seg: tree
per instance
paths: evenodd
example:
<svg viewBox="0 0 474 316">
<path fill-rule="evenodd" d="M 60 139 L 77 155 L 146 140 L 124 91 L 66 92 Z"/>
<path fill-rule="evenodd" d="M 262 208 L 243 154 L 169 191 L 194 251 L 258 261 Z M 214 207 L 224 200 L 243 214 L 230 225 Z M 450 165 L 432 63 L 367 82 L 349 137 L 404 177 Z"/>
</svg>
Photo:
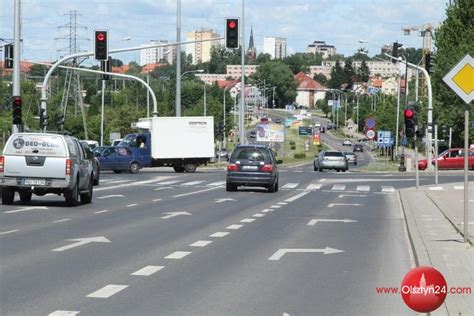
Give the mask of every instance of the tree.
<svg viewBox="0 0 474 316">
<path fill-rule="evenodd" d="M 433 115 L 435 120 L 440 125 L 453 126 L 453 142 L 454 146 L 462 145 L 464 136 L 463 117 L 463 111 L 466 105 L 441 79 L 467 54 L 474 56 L 474 0 L 453 0 L 446 10 L 446 19 L 439 28 L 436 33 L 435 40 L 435 45 L 437 49 L 436 56 L 436 64 L 433 68 L 433 73 L 431 77 L 433 90 L 433 94 L 435 101 Z M 471 128 L 470 139 L 472 140 L 474 136 L 473 130 Z M 473 121 L 473 111 L 471 111 L 471 116 L 470 120 Z"/>
<path fill-rule="evenodd" d="M 301 71 L 305 72 L 309 72 L 309 66 L 316 65 L 321 65 L 322 59 L 321 54 L 305 53 L 296 53 L 283 59 L 283 62 L 288 65 L 294 74 L 296 74 Z"/>
<path fill-rule="evenodd" d="M 31 66 L 30 71 L 29 70 L 30 75 L 34 76 L 43 77 L 46 75 L 47 71 L 47 70 L 46 66 L 38 64 L 35 64 Z"/>
<path fill-rule="evenodd" d="M 119 67 L 123 66 L 123 62 L 119 59 L 117 59 L 111 58 L 111 66 L 114 67 Z"/>
<path fill-rule="evenodd" d="M 357 73 L 357 81 L 362 82 L 368 82 L 368 81 L 370 77 L 370 71 L 365 61 L 366 60 L 362 60 L 361 66 L 358 68 Z"/>
<path fill-rule="evenodd" d="M 328 80 L 324 74 L 320 73 L 316 73 L 313 77 L 313 81 L 314 80 L 318 82 L 323 85 L 327 85 L 328 81 Z"/>
<path fill-rule="evenodd" d="M 339 59 L 337 59 L 334 67 L 332 67 L 331 74 L 331 78 L 328 82 L 328 84 L 329 88 L 338 89 L 339 89 L 344 82 L 344 74 L 343 69 L 341 66 Z"/>
<path fill-rule="evenodd" d="M 278 107 L 282 107 L 287 104 L 292 102 L 296 99 L 297 91 L 297 83 L 291 70 L 288 65 L 287 65 L 281 61 L 271 61 L 258 66 L 256 73 L 252 76 L 253 78 L 261 81 L 265 80 L 266 83 L 276 87 L 275 96 L 275 103 Z"/>
<path fill-rule="evenodd" d="M 353 61 L 351 58 L 347 58 L 349 59 L 346 59 L 345 64 L 343 70 L 343 76 L 344 80 L 343 80 L 347 85 L 347 89 L 351 89 L 353 84 L 354 76 L 355 78 L 355 73 L 354 69 L 352 65 Z"/>
<path fill-rule="evenodd" d="M 262 53 L 260 53 L 257 57 L 255 61 L 255 64 L 259 65 L 271 61 L 271 59 L 272 59 L 270 54 Z"/>
</svg>

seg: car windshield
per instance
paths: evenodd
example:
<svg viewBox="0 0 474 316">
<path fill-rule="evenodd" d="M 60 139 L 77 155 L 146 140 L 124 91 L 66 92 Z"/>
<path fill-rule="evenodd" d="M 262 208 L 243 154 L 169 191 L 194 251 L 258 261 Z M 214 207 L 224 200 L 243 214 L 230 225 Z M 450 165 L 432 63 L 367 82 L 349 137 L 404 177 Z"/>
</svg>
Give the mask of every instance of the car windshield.
<svg viewBox="0 0 474 316">
<path fill-rule="evenodd" d="M 330 151 L 326 152 L 325 151 L 325 156 L 328 157 L 343 157 L 343 153 L 341 152 L 334 151 L 328 152 Z"/>
</svg>

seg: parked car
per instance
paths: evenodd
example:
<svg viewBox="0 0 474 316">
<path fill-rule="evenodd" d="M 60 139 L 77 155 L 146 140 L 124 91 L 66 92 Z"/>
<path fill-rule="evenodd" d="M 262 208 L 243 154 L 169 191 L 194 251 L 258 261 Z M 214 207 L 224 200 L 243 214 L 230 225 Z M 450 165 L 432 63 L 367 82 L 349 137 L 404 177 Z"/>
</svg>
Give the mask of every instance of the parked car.
<svg viewBox="0 0 474 316">
<path fill-rule="evenodd" d="M 333 150 L 324 150 L 319 153 L 319 155 L 316 155 L 313 163 L 314 171 L 318 171 L 321 172 L 325 169 L 332 169 L 345 172 L 348 168 L 348 163 L 347 159 L 343 153 L 344 152 Z"/>
<path fill-rule="evenodd" d="M 347 138 L 343 140 L 342 145 L 343 146 L 352 146 L 352 142 L 348 139 Z"/>
<path fill-rule="evenodd" d="M 264 145 L 238 145 L 233 151 L 227 167 L 226 186 L 226 191 L 236 191 L 239 186 L 266 187 L 269 192 L 277 192 L 279 188 L 279 175 L 277 165 L 282 161 L 277 161 L 273 152 L 270 148 Z"/>
<path fill-rule="evenodd" d="M 464 148 L 453 148 L 445 151 L 438 155 L 438 169 L 464 169 Z M 474 149 L 469 149 L 468 168 L 474 170 Z M 428 165 L 427 163 L 427 159 L 421 159 L 418 164 L 418 169 L 423 170 L 427 169 Z M 435 165 L 435 159 L 432 159 L 432 164 Z"/>
<path fill-rule="evenodd" d="M 357 165 L 357 157 L 355 153 L 351 152 L 344 152 L 344 156 L 345 155 L 347 160 L 349 164 L 352 163 L 353 165 Z"/>
<path fill-rule="evenodd" d="M 93 167 L 94 175 L 93 184 L 95 185 L 99 185 L 100 177 L 100 165 L 99 161 L 94 152 L 87 141 L 80 141 L 81 145 L 83 146 L 84 150 L 86 153 L 86 157 L 91 157 L 93 158 L 88 158 L 91 163 Z"/>
<path fill-rule="evenodd" d="M 3 151 L 3 156 L 0 156 L 0 186 L 2 193 L 2 203 L 9 206 L 14 202 L 15 192 L 19 192 L 21 202 L 30 202 L 33 193 L 40 196 L 51 193 L 65 196 L 66 205 L 75 206 L 80 202 L 84 204 L 92 202 L 93 190 L 94 170 L 90 161 L 93 157 L 92 152 L 86 152 L 78 140 L 72 136 L 47 133 L 15 133 L 8 140 Z"/>
<path fill-rule="evenodd" d="M 219 158 L 219 156 L 221 160 L 226 160 L 226 162 L 229 158 L 229 155 L 227 151 L 227 149 L 223 148 L 221 150 L 217 150 L 216 153 L 216 158 Z"/>
<path fill-rule="evenodd" d="M 354 144 L 353 148 L 353 152 L 361 152 L 365 151 L 363 149 L 363 145 L 361 144 Z"/>
<path fill-rule="evenodd" d="M 118 146 L 122 140 L 123 139 L 114 139 L 111 145 L 114 146 Z"/>
<path fill-rule="evenodd" d="M 123 147 L 119 146 L 115 147 L 112 146 L 102 151 L 98 157 L 97 155 L 100 164 L 101 170 L 112 170 L 116 173 L 129 172 L 134 174 L 138 173 L 141 168 L 140 160 L 133 153 L 128 147 Z"/>
</svg>

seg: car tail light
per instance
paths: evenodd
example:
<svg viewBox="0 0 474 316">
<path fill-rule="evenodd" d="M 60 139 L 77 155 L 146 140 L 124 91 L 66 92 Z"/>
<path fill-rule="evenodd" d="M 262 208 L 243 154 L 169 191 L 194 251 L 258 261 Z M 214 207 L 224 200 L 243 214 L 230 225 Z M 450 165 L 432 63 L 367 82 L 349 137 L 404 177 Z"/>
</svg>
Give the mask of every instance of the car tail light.
<svg viewBox="0 0 474 316">
<path fill-rule="evenodd" d="M 235 164 L 228 164 L 227 169 L 229 171 L 238 171 L 238 166 Z"/>
<path fill-rule="evenodd" d="M 3 173 L 4 171 L 4 164 L 5 160 L 4 156 L 0 156 L 0 173 Z"/>
<path fill-rule="evenodd" d="M 71 171 L 72 161 L 71 159 L 67 159 L 66 162 L 66 170 L 65 172 L 66 176 L 71 175 Z"/>
<path fill-rule="evenodd" d="M 273 165 L 269 164 L 265 164 L 265 165 L 261 167 L 261 171 L 266 172 L 271 172 L 273 169 Z"/>
</svg>

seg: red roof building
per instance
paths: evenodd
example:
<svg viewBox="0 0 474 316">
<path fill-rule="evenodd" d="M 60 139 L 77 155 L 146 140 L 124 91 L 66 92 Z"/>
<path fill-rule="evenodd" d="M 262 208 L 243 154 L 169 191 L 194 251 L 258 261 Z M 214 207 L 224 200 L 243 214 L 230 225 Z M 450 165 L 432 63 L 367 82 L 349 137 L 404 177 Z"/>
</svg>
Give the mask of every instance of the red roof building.
<svg viewBox="0 0 474 316">
<path fill-rule="evenodd" d="M 299 73 L 295 75 L 295 78 L 298 82 L 297 92 L 297 96 L 296 100 L 297 104 L 303 106 L 313 108 L 318 100 L 321 100 L 325 98 L 327 88 L 326 87 L 310 77 L 303 72 L 299 72 Z"/>
</svg>

